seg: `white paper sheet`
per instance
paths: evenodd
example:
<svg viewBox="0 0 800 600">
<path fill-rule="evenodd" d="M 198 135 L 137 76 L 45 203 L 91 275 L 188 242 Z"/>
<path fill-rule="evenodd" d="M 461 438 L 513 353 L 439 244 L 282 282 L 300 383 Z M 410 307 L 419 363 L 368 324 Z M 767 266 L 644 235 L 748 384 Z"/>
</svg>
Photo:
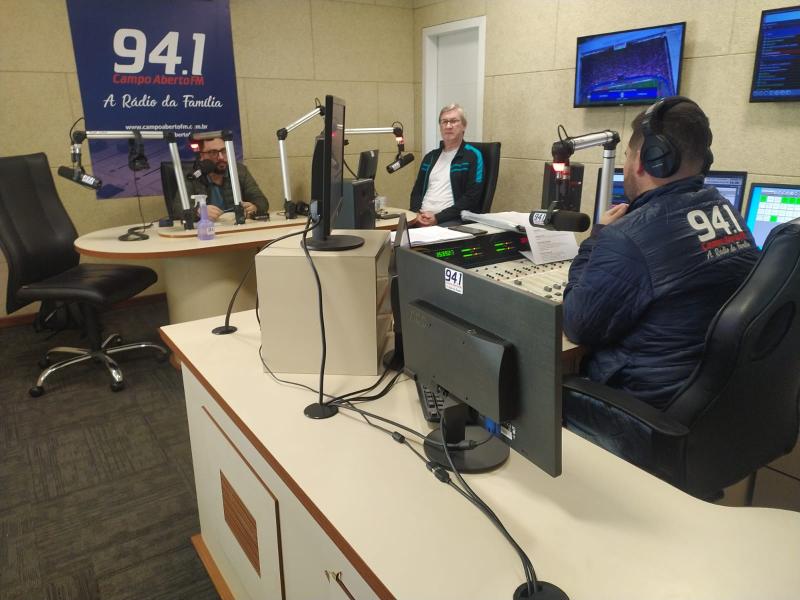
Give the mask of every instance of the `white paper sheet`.
<svg viewBox="0 0 800 600">
<path fill-rule="evenodd" d="M 544 264 L 558 261 L 574 259 L 578 252 L 578 247 L 574 233 L 565 231 L 551 231 L 527 225 L 525 229 L 531 248 L 530 252 L 520 252 L 527 258 L 536 264 Z"/>
</svg>

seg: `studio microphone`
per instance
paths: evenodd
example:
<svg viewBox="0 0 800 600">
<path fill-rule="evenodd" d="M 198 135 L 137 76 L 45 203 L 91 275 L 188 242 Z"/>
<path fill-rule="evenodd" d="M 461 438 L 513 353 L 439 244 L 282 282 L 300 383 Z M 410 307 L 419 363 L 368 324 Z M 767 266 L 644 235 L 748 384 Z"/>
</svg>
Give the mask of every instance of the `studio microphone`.
<svg viewBox="0 0 800 600">
<path fill-rule="evenodd" d="M 387 172 L 391 174 L 399 170 L 410 163 L 414 161 L 414 155 L 410 153 L 398 158 L 397 160 L 386 167 Z"/>
<path fill-rule="evenodd" d="M 64 166 L 60 166 L 58 169 L 58 175 L 71 180 L 86 187 L 97 190 L 102 186 L 102 182 L 100 179 L 88 174 L 81 168 L 71 168 Z"/>
<path fill-rule="evenodd" d="M 590 227 L 590 220 L 589 216 L 583 213 L 571 211 L 564 211 L 556 209 L 551 211 L 545 210 L 535 210 L 530 213 L 529 217 L 529 221 L 532 226 L 558 231 L 584 232 Z"/>
<path fill-rule="evenodd" d="M 216 164 L 212 161 L 208 159 L 204 159 L 199 162 L 194 170 L 187 174 L 187 179 L 191 180 L 195 180 L 207 175 L 213 172 L 216 168 Z"/>
</svg>

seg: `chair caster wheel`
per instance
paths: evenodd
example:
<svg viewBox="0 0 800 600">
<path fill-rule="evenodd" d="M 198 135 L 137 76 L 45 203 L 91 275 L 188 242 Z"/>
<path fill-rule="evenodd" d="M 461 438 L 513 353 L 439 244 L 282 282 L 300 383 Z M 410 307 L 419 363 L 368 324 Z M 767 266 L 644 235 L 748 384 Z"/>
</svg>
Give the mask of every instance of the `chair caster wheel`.
<svg viewBox="0 0 800 600">
<path fill-rule="evenodd" d="M 123 339 L 121 335 L 116 335 L 111 342 L 111 344 L 119 345 L 123 343 Z"/>
<path fill-rule="evenodd" d="M 44 357 L 46 358 L 41 358 L 37 363 L 39 367 L 39 368 L 44 369 L 48 368 L 51 364 L 51 362 L 48 358 Z"/>
<path fill-rule="evenodd" d="M 34 386 L 29 389 L 29 395 L 32 397 L 39 397 L 43 395 L 44 393 L 44 388 L 41 386 Z"/>
<path fill-rule="evenodd" d="M 110 387 L 113 392 L 118 392 L 125 388 L 125 383 L 122 381 L 118 382 L 116 381 L 112 383 L 111 382 Z"/>
</svg>

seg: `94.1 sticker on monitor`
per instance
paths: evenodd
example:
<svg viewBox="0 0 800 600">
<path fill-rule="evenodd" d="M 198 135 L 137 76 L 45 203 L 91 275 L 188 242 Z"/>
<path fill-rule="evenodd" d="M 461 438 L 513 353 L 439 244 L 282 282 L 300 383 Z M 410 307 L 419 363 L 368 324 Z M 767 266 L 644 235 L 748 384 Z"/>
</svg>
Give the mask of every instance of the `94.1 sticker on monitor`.
<svg viewBox="0 0 800 600">
<path fill-rule="evenodd" d="M 446 289 L 463 295 L 463 273 L 448 267 L 444 269 L 444 281 Z"/>
</svg>

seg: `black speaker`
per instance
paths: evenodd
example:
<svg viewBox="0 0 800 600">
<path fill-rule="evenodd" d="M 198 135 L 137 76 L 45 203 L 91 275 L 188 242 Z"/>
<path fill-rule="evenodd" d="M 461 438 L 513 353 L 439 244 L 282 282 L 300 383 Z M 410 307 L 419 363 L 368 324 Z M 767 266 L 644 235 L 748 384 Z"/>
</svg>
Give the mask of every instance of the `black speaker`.
<svg viewBox="0 0 800 600">
<path fill-rule="evenodd" d="M 332 226 L 337 229 L 375 229 L 375 216 L 374 201 L 375 195 L 373 179 L 343 180 L 343 197 L 340 210 Z"/>
<path fill-rule="evenodd" d="M 570 179 L 568 183 L 567 193 L 561 204 L 559 209 L 580 212 L 584 169 L 584 165 L 580 163 L 570 163 Z M 553 202 L 558 198 L 557 189 L 557 184 L 554 171 L 551 162 L 546 162 L 544 168 L 543 187 L 541 209 L 548 209 Z"/>
<path fill-rule="evenodd" d="M 699 106 L 692 100 L 683 96 L 672 96 L 660 100 L 649 107 L 645 113 L 642 124 L 643 141 L 640 154 L 645 171 L 652 176 L 658 178 L 668 178 L 679 170 L 681 163 L 681 155 L 679 150 L 668 136 L 663 131 L 663 117 L 665 113 L 675 106 L 681 103 L 689 103 L 695 105 L 702 112 Z M 707 130 L 708 142 L 702 172 L 707 173 L 713 161 L 713 154 L 710 148 L 713 137 L 710 129 Z"/>
</svg>

